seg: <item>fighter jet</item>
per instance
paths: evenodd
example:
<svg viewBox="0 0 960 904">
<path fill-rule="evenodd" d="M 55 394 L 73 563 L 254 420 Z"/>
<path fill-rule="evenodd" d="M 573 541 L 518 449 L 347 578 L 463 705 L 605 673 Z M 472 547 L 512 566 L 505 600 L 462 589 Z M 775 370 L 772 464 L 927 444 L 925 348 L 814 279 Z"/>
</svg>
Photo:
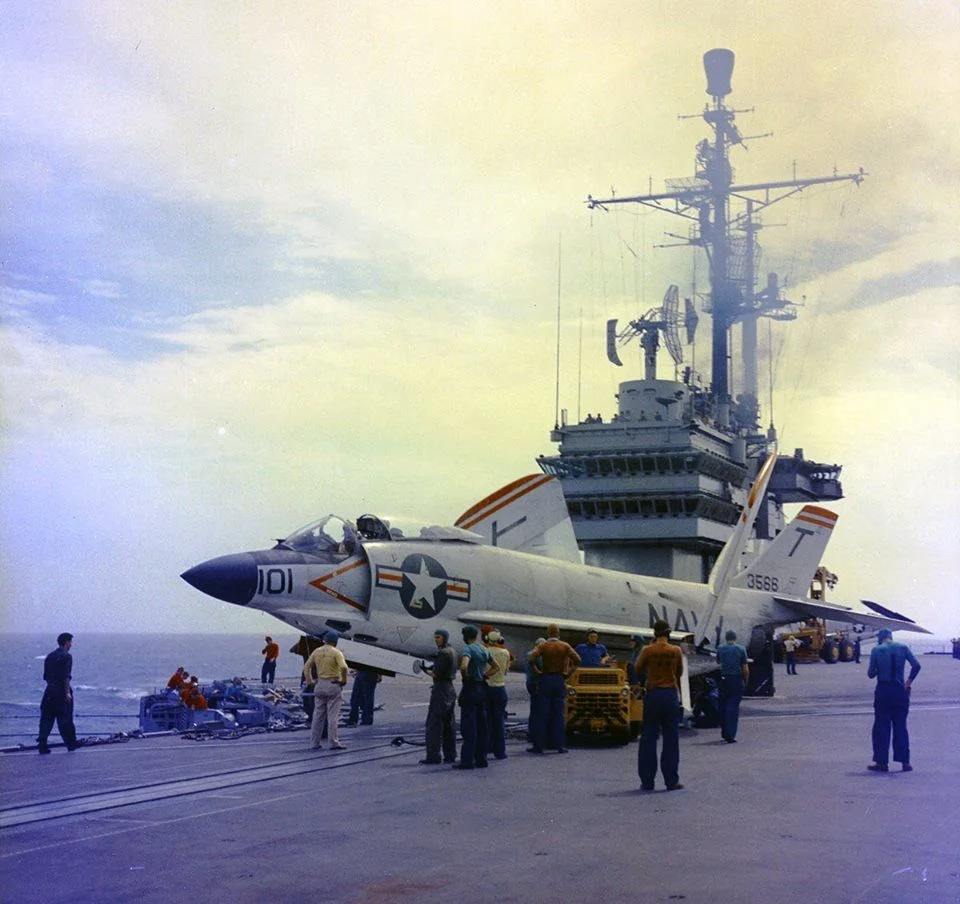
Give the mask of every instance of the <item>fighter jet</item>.
<svg viewBox="0 0 960 904">
<path fill-rule="evenodd" d="M 434 653 L 433 632 L 444 627 L 457 639 L 464 624 L 495 625 L 521 655 L 552 621 L 571 638 L 593 628 L 615 649 L 635 634 L 652 636 L 653 622 L 666 618 L 677 640 L 687 640 L 702 652 L 716 648 L 727 629 L 734 629 L 750 651 L 759 651 L 775 627 L 817 617 L 877 627 L 930 633 L 906 617 L 871 602 L 839 604 L 805 596 L 838 516 L 819 506 L 806 505 L 761 554 L 748 561 L 744 554 L 777 457 L 771 454 L 760 469 L 732 535 L 720 553 L 706 585 L 608 570 L 583 564 L 558 480 L 542 474 L 519 478 L 471 507 L 450 527 L 424 527 L 416 537 L 403 537 L 375 515 L 362 515 L 353 522 L 330 515 L 279 540 L 273 548 L 218 557 L 186 570 L 181 576 L 195 588 L 219 600 L 264 611 L 312 636 L 334 628 L 346 639 L 349 661 L 393 672 L 418 673 L 421 659 Z"/>
</svg>

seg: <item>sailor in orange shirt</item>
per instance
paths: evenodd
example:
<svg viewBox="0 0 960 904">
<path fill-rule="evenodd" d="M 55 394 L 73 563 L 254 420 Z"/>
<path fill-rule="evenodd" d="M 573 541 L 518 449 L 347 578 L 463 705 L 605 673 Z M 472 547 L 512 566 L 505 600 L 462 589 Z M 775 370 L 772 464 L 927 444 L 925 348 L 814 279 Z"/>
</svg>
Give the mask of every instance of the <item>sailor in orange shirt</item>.
<svg viewBox="0 0 960 904">
<path fill-rule="evenodd" d="M 183 703 L 193 709 L 207 709 L 208 705 L 206 699 L 200 691 L 197 677 L 193 676 L 189 684 L 184 687 L 181 698 Z"/>
<path fill-rule="evenodd" d="M 180 698 L 182 702 L 188 706 L 193 706 L 192 701 L 195 695 L 199 694 L 198 680 L 196 676 L 191 676 L 189 682 L 185 681 L 180 691 Z"/>
<path fill-rule="evenodd" d="M 547 640 L 537 646 L 527 655 L 530 661 L 535 662 L 539 660 L 540 678 L 533 723 L 532 747 L 528 748 L 529 753 L 543 754 L 547 744 L 556 748 L 558 753 L 566 753 L 565 718 L 564 710 L 567 690 L 565 681 L 581 663 L 580 655 L 568 644 L 560 639 L 559 625 L 552 623 L 547 626 Z"/>
<path fill-rule="evenodd" d="M 181 665 L 168 681 L 167 687 L 171 689 L 176 689 L 180 688 L 185 684 L 186 678 L 186 670 Z"/>
<path fill-rule="evenodd" d="M 663 733 L 663 744 L 660 760 L 660 769 L 668 790 L 678 790 L 684 787 L 679 781 L 679 723 L 681 715 L 680 688 L 679 682 L 683 672 L 683 657 L 680 648 L 669 643 L 670 626 L 665 620 L 658 620 L 654 625 L 655 642 L 644 647 L 637 660 L 635 670 L 640 675 L 645 675 L 645 686 L 643 728 L 638 751 L 638 769 L 642 790 L 653 791 L 657 768 L 657 750 L 659 734 Z"/>
<path fill-rule="evenodd" d="M 265 636 L 266 645 L 261 651 L 264 656 L 261 672 L 261 684 L 274 683 L 277 663 L 280 651 L 279 646 L 270 636 Z"/>
</svg>

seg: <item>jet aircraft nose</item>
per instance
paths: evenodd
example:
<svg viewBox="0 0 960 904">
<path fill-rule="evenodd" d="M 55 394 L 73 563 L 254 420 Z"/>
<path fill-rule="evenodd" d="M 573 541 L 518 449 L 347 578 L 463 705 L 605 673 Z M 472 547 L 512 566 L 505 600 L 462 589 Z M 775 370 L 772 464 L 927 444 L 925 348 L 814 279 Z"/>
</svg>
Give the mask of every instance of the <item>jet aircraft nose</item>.
<svg viewBox="0 0 960 904">
<path fill-rule="evenodd" d="M 193 567 L 181 574 L 183 579 L 201 592 L 223 601 L 240 605 L 246 605 L 251 601 L 257 589 L 258 570 L 255 558 L 250 552 L 223 556 L 209 560 Z"/>
</svg>

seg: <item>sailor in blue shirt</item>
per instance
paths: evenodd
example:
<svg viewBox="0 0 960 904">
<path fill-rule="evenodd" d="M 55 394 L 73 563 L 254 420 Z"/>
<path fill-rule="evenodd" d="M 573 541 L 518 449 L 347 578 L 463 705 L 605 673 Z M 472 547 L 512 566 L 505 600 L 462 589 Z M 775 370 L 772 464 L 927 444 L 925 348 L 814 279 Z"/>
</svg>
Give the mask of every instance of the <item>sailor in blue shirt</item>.
<svg viewBox="0 0 960 904">
<path fill-rule="evenodd" d="M 73 717 L 73 702 L 71 682 L 72 676 L 72 656 L 69 652 L 72 646 L 73 635 L 65 631 L 57 637 L 58 647 L 45 657 L 43 675 L 46 686 L 41 703 L 41 714 L 38 738 L 38 753 L 49 754 L 48 738 L 55 720 L 66 749 L 73 752 L 79 745 L 77 740 Z"/>
<path fill-rule="evenodd" d="M 729 629 L 725 635 L 726 642 L 717 647 L 717 659 L 720 667 L 719 698 L 721 737 L 728 743 L 735 743 L 738 725 L 740 704 L 744 690 L 749 679 L 749 670 L 747 652 L 743 645 L 736 643 L 737 633 Z"/>
<path fill-rule="evenodd" d="M 887 772 L 891 734 L 892 730 L 893 760 L 902 764 L 902 772 L 913 771 L 910 762 L 909 738 L 906 725 L 909 707 L 911 684 L 922 668 L 908 646 L 893 641 L 892 632 L 882 628 L 877 635 L 877 644 L 871 652 L 867 677 L 877 679 L 874 700 L 875 718 L 872 731 L 873 763 L 867 768 L 872 771 Z M 904 669 L 907 662 L 911 665 L 909 677 L 904 681 Z"/>
<path fill-rule="evenodd" d="M 487 766 L 486 754 L 488 742 L 488 736 L 485 712 L 485 679 L 488 673 L 498 668 L 490 652 L 477 641 L 479 633 L 475 626 L 467 625 L 461 631 L 465 645 L 461 655 L 460 670 L 463 685 L 459 697 L 462 743 L 459 763 L 453 767 L 464 770 Z"/>
<path fill-rule="evenodd" d="M 590 628 L 586 635 L 586 641 L 576 646 L 575 650 L 581 658 L 580 667 L 597 667 L 606 666 L 610 659 L 606 646 L 598 642 L 598 633 L 596 629 Z"/>
</svg>

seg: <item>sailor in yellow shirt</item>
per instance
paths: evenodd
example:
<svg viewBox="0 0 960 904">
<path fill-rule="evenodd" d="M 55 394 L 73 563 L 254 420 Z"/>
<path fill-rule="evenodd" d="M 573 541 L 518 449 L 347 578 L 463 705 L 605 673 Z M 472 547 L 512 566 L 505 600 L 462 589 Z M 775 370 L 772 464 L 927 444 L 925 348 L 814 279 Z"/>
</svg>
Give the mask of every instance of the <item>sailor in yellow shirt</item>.
<svg viewBox="0 0 960 904">
<path fill-rule="evenodd" d="M 313 749 L 322 749 L 322 737 L 325 726 L 327 729 L 331 748 L 341 750 L 346 748 L 339 740 L 339 716 L 341 705 L 343 687 L 347 684 L 348 668 L 342 652 L 337 649 L 339 634 L 335 631 L 328 631 L 324 636 L 324 646 L 315 649 L 304 666 L 304 675 L 308 683 L 314 682 L 314 711 L 311 728 L 311 745 Z"/>
<path fill-rule="evenodd" d="M 485 692 L 488 738 L 488 752 L 493 754 L 497 760 L 506 758 L 505 743 L 505 722 L 508 697 L 505 681 L 511 662 L 512 654 L 505 646 L 498 630 L 490 630 L 487 635 L 487 648 L 491 654 L 498 668 L 486 678 Z"/>
</svg>

